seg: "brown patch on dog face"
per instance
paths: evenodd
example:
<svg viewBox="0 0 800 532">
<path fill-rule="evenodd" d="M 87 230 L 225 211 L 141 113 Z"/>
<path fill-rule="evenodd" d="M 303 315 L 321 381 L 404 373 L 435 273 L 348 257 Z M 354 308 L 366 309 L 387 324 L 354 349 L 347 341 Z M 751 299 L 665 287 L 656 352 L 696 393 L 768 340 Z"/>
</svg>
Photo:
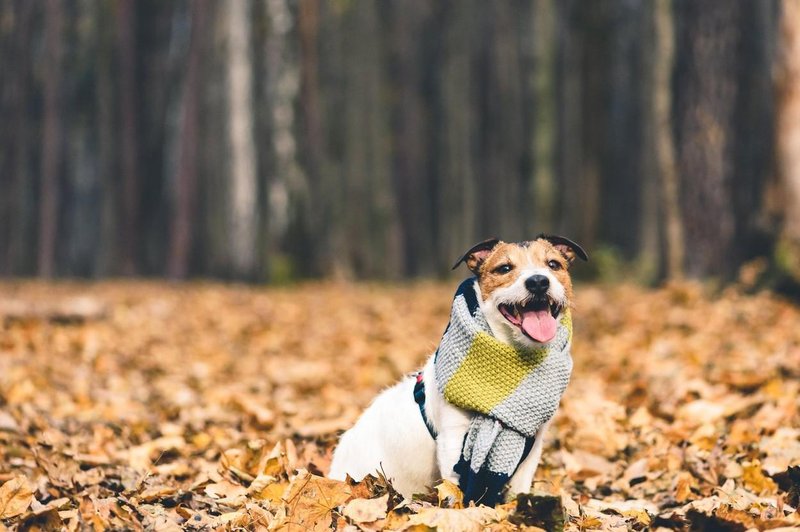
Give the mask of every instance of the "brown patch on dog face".
<svg viewBox="0 0 800 532">
<path fill-rule="evenodd" d="M 477 272 L 479 285 L 484 299 L 488 299 L 495 290 L 512 285 L 519 277 L 519 273 L 522 269 L 532 267 L 548 269 L 553 275 L 564 287 L 568 300 L 572 301 L 572 286 L 568 268 L 571 261 L 551 243 L 543 239 L 518 243 L 511 243 L 499 242 L 485 259 Z"/>
</svg>

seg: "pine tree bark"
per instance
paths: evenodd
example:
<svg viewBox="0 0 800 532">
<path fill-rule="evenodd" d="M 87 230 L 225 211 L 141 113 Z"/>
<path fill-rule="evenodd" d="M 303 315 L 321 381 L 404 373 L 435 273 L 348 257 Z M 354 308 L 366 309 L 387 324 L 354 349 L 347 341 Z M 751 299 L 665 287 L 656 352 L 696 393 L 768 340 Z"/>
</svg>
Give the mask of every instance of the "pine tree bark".
<svg viewBox="0 0 800 532">
<path fill-rule="evenodd" d="M 114 42 L 113 5 L 100 3 L 96 7 L 95 30 L 97 34 L 98 49 L 96 55 L 94 88 L 95 92 L 94 119 L 97 129 L 97 165 L 99 173 L 101 202 L 101 221 L 100 238 L 95 259 L 94 270 L 97 277 L 104 277 L 114 273 L 117 267 L 120 242 L 118 237 L 120 233 L 119 224 L 120 187 L 116 177 L 117 153 L 115 142 L 116 129 L 114 116 L 115 97 L 113 73 L 113 46 Z"/>
<path fill-rule="evenodd" d="M 654 37 L 654 55 L 652 64 L 653 116 L 655 157 L 661 192 L 661 208 L 664 218 L 666 254 L 666 274 L 668 278 L 677 279 L 682 278 L 685 258 L 683 228 L 681 221 L 679 197 L 679 181 L 677 173 L 672 123 L 672 94 L 671 87 L 674 62 L 674 29 L 672 0 L 653 0 Z"/>
<path fill-rule="evenodd" d="M 180 138 L 178 150 L 178 166 L 176 172 L 171 225 L 170 249 L 167 269 L 169 277 L 181 279 L 189 275 L 189 260 L 192 248 L 198 176 L 197 166 L 199 139 L 199 104 L 201 97 L 201 67 L 203 55 L 203 37 L 206 32 L 207 0 L 195 0 L 190 4 L 191 22 L 191 32 L 187 70 L 183 90 Z"/>
<path fill-rule="evenodd" d="M 776 82 L 777 95 L 776 136 L 777 165 L 782 201 L 783 226 L 780 237 L 781 243 L 780 256 L 781 264 L 795 279 L 800 279 L 800 3 L 796 0 L 782 0 L 782 15 L 780 30 L 779 58 Z"/>
<path fill-rule="evenodd" d="M 29 243 L 35 239 L 34 222 L 37 215 L 33 193 L 34 181 L 31 170 L 32 130 L 27 112 L 30 98 L 31 70 L 30 51 L 32 47 L 34 3 L 23 0 L 18 0 L 9 6 L 14 12 L 15 24 L 10 36 L 7 59 L 11 62 L 6 66 L 9 78 L 7 107 L 9 122 L 13 127 L 6 127 L 5 147 L 9 155 L 4 172 L 4 186 L 6 201 L 6 217 L 3 223 L 6 230 L 0 238 L 5 238 L 7 246 L 4 253 L 5 274 L 33 274 L 36 268 L 36 248 Z"/>
<path fill-rule="evenodd" d="M 229 118 L 228 135 L 231 151 L 231 161 L 230 236 L 232 273 L 238 277 L 251 278 L 255 275 L 256 262 L 257 204 L 256 158 L 252 117 L 252 65 L 250 47 L 250 18 L 247 0 L 231 0 L 225 3 L 227 30 L 227 80 L 229 93 L 227 102 Z"/>
<path fill-rule="evenodd" d="M 442 11 L 442 61 L 437 106 L 440 114 L 435 118 L 440 127 L 436 172 L 440 192 L 435 207 L 438 211 L 440 240 L 439 244 L 437 270 L 446 271 L 459 256 L 470 246 L 486 236 L 479 234 L 478 217 L 477 165 L 475 150 L 476 113 L 473 53 L 475 26 L 475 2 L 449 2 Z"/>
<path fill-rule="evenodd" d="M 265 15 L 269 22 L 268 33 L 264 43 L 265 70 L 264 75 L 266 79 L 264 96 L 268 112 L 271 164 L 265 184 L 264 203 L 266 210 L 263 214 L 262 223 L 264 235 L 261 254 L 269 280 L 287 273 L 276 271 L 280 268 L 279 255 L 290 224 L 290 201 L 307 202 L 309 193 L 308 181 L 297 161 L 298 140 L 296 136 L 296 125 L 295 106 L 300 84 L 296 53 L 293 43 L 291 31 L 295 20 L 287 0 L 268 0 L 265 4 Z M 307 5 L 299 9 L 310 9 Z"/>
<path fill-rule="evenodd" d="M 61 98 L 64 12 L 61 0 L 48 0 L 45 6 L 45 49 L 44 110 L 39 221 L 38 272 L 40 276 L 48 278 L 55 274 L 56 240 L 57 242 L 60 177 L 62 169 L 63 133 Z"/>
<path fill-rule="evenodd" d="M 531 226 L 527 229 L 530 236 L 540 232 L 553 233 L 555 228 L 556 192 L 555 162 L 556 148 L 555 144 L 556 126 L 556 93 L 555 89 L 556 63 L 555 28 L 555 8 L 553 0 L 541 0 L 533 4 L 533 47 L 534 61 L 531 84 L 534 94 L 535 115 L 533 119 L 532 148 L 533 173 L 531 183 L 531 195 L 533 199 L 533 212 L 530 218 Z"/>
<path fill-rule="evenodd" d="M 141 188 L 139 169 L 139 153 L 138 124 L 136 98 L 137 91 L 136 36 L 137 21 L 135 0 L 119 0 L 117 5 L 116 24 L 118 39 L 121 126 L 119 132 L 121 144 L 120 165 L 122 180 L 122 195 L 121 252 L 122 272 L 127 275 L 136 274 L 140 227 L 139 212 Z"/>
<path fill-rule="evenodd" d="M 742 3 L 723 0 L 712 0 L 701 2 L 686 1 L 681 4 L 681 16 L 685 33 L 680 40 L 686 47 L 680 51 L 678 96 L 677 119 L 678 141 L 677 158 L 686 247 L 686 273 L 693 277 L 721 276 L 730 278 L 738 264 L 730 258 L 734 256 L 735 225 L 732 190 L 733 174 L 733 139 L 736 96 L 737 51 Z"/>
</svg>

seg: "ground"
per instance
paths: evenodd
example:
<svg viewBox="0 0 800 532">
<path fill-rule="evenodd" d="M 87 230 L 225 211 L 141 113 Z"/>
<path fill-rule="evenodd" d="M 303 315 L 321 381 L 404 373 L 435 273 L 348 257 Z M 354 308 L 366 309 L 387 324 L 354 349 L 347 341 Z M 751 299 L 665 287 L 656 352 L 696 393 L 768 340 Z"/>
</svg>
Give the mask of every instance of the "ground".
<svg viewBox="0 0 800 532">
<path fill-rule="evenodd" d="M 692 283 L 650 290 L 629 286 L 576 286 L 574 374 L 548 438 L 532 496 L 496 508 L 458 508 L 455 486 L 443 485 L 414 501 L 401 502 L 383 478 L 352 485 L 323 479 L 338 432 L 348 427 L 379 390 L 415 368 L 432 352 L 445 326 L 455 282 L 400 285 L 356 284 L 306 284 L 289 288 L 256 288 L 236 285 L 127 282 L 50 284 L 6 281 L 0 291 L 0 530 L 61 529 L 328 529 L 512 529 L 523 524 L 556 529 L 563 514 L 567 529 L 744 529 L 798 526 L 800 489 L 800 308 L 769 294 L 743 295 L 735 286 L 718 294 Z"/>
</svg>

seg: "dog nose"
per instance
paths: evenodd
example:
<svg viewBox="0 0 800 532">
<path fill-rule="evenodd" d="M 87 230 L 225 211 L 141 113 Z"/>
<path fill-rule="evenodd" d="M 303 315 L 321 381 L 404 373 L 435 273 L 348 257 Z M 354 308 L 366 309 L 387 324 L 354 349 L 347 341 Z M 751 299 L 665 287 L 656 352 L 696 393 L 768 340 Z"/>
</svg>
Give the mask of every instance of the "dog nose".
<svg viewBox="0 0 800 532">
<path fill-rule="evenodd" d="M 545 293 L 549 287 L 549 278 L 544 275 L 533 275 L 525 280 L 525 286 L 527 290 L 534 294 L 540 295 Z"/>
</svg>

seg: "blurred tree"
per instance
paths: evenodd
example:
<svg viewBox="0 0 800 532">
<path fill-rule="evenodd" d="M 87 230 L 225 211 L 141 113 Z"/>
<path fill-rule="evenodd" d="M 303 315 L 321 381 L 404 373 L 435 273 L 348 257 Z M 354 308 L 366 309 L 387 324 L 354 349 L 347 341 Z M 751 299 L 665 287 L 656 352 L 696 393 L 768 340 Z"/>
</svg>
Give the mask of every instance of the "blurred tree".
<svg viewBox="0 0 800 532">
<path fill-rule="evenodd" d="M 530 182 L 531 190 L 528 197 L 532 198 L 532 214 L 526 222 L 532 223 L 525 229 L 529 235 L 541 231 L 551 232 L 555 224 L 556 190 L 555 146 L 556 110 L 555 74 L 556 70 L 556 48 L 555 35 L 556 15 L 553 0 L 541 0 L 532 3 L 532 27 L 530 34 L 532 41 L 530 46 L 534 62 L 531 71 L 531 87 L 533 91 L 532 112 L 532 159 L 531 164 L 533 175 Z"/>
<path fill-rule="evenodd" d="M 737 50 L 742 20 L 743 3 L 712 0 L 702 3 L 683 1 L 678 3 L 682 28 L 679 40 L 681 46 L 677 69 L 682 81 L 677 87 L 677 159 L 684 227 L 686 236 L 687 273 L 695 277 L 714 275 L 730 276 L 737 266 L 734 261 L 735 213 L 733 208 L 734 118 L 736 100 Z"/>
<path fill-rule="evenodd" d="M 201 72 L 204 43 L 203 37 L 206 33 L 207 0 L 195 0 L 190 4 L 191 22 L 191 39 L 189 47 L 187 69 L 183 87 L 181 122 L 178 153 L 178 162 L 174 184 L 169 261 L 168 274 L 174 278 L 185 278 L 189 272 L 189 262 L 194 234 L 198 170 L 197 166 L 199 141 L 199 109 L 202 73 Z"/>
<path fill-rule="evenodd" d="M 44 118 L 42 142 L 41 176 L 40 189 L 38 274 L 44 277 L 51 277 L 56 274 L 56 250 L 59 215 L 63 147 L 64 137 L 61 104 L 64 18 L 63 5 L 60 0 L 48 0 L 45 6 L 45 62 L 43 72 L 44 104 Z"/>
<path fill-rule="evenodd" d="M 254 280 L 326 275 L 387 278 L 440 274 L 468 245 L 493 234 L 508 239 L 527 238 L 541 231 L 562 232 L 594 250 L 606 250 L 603 269 L 619 271 L 635 260 L 644 275 L 732 276 L 752 256 L 768 255 L 776 233 L 761 204 L 774 167 L 773 146 L 790 144 L 792 118 L 774 127 L 776 99 L 790 114 L 794 79 L 787 73 L 774 94 L 770 74 L 777 36 L 778 0 L 736 2 L 672 0 L 518 1 L 302 1 L 167 2 L 145 1 L 35 3 L 11 0 L 0 4 L 1 90 L 2 127 L 0 149 L 0 272 L 98 276 L 123 273 L 177 276 L 209 275 Z M 784 198 L 790 198 L 790 159 L 783 155 Z M 782 207 L 788 233 L 792 207 L 788 199 Z"/>
<path fill-rule="evenodd" d="M 1 15 L 3 19 L 2 69 L 5 81 L 2 93 L 2 114 L 13 127 L 7 126 L 3 129 L 0 165 L 0 180 L 3 192 L 0 213 L 0 256 L 4 257 L 0 263 L 0 270 L 7 274 L 35 272 L 36 253 L 37 248 L 29 244 L 35 241 L 35 218 L 40 214 L 32 207 L 35 185 L 31 163 L 36 144 L 31 141 L 37 127 L 27 115 L 36 91 L 31 74 L 32 61 L 30 60 L 34 33 L 35 4 L 24 0 L 3 3 Z"/>
<path fill-rule="evenodd" d="M 268 167 L 265 178 L 262 225 L 263 242 L 262 249 L 262 259 L 270 280 L 280 277 L 286 277 L 287 273 L 278 270 L 285 269 L 285 256 L 281 251 L 286 239 L 290 223 L 290 201 L 308 201 L 308 183 L 297 159 L 298 144 L 295 111 L 294 105 L 297 100 L 300 83 L 296 49 L 290 34 L 295 22 L 295 17 L 287 0 L 267 0 L 264 4 L 267 23 L 267 34 L 264 40 L 264 84 L 263 101 L 267 114 L 269 149 L 265 150 L 269 157 L 263 157 L 262 165 Z M 310 2 L 306 2 L 305 9 L 314 9 Z"/>
<path fill-rule="evenodd" d="M 121 243 L 121 260 L 122 272 L 129 275 L 137 272 L 138 250 L 140 239 L 140 161 L 137 95 L 138 91 L 137 60 L 137 13 L 135 0 L 119 0 L 116 5 L 116 27 L 120 83 L 119 82 L 120 97 L 119 101 L 121 121 L 119 134 L 121 143 L 120 156 L 120 168 L 122 180 L 122 218 L 120 239 Z"/>
<path fill-rule="evenodd" d="M 781 4 L 782 10 L 782 21 L 780 27 L 781 50 L 778 63 L 776 88 L 777 92 L 777 166 L 781 187 L 783 223 L 781 237 L 781 265 L 793 275 L 796 280 L 800 280 L 800 2 L 793 0 L 783 0 Z"/>
<path fill-rule="evenodd" d="M 252 118 L 252 72 L 249 1 L 245 0 L 231 0 L 224 3 L 227 28 L 227 41 L 228 65 L 227 69 L 228 95 L 228 132 L 231 149 L 231 164 L 230 175 L 231 183 L 229 212 L 230 220 L 230 255 L 232 274 L 238 277 L 253 278 L 256 273 L 256 231 L 258 226 L 257 211 L 258 186 L 256 179 L 256 159 Z"/>
<path fill-rule="evenodd" d="M 656 165 L 654 169 L 658 175 L 660 185 L 661 205 L 652 204 L 650 208 L 662 212 L 666 250 L 665 263 L 668 278 L 676 279 L 683 276 L 685 256 L 685 247 L 679 200 L 679 180 L 676 169 L 676 162 L 672 123 L 672 98 L 671 83 L 674 64 L 674 39 L 673 4 L 672 0 L 653 0 L 653 12 L 654 46 L 652 64 L 652 122 L 653 127 Z"/>
</svg>

